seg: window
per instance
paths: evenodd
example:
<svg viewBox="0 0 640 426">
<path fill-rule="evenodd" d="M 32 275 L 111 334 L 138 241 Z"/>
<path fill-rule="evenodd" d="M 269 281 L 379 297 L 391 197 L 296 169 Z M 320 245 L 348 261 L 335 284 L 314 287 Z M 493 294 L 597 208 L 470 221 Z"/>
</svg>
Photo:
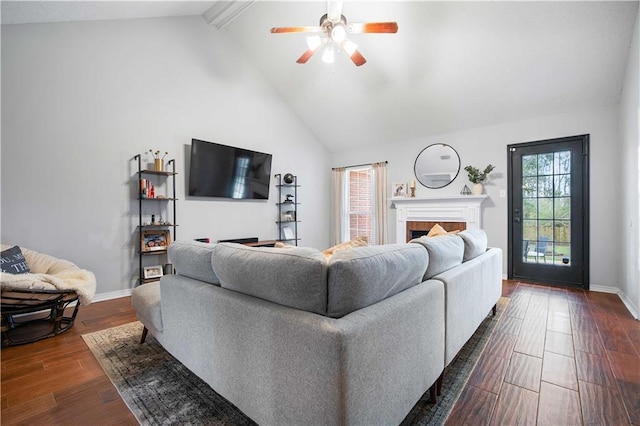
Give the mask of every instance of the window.
<svg viewBox="0 0 640 426">
<path fill-rule="evenodd" d="M 373 236 L 374 208 L 374 201 L 372 177 L 372 167 L 349 169 L 347 175 L 347 183 L 348 193 L 346 198 L 348 201 L 348 218 L 346 230 L 348 235 L 346 239 L 353 239 L 359 236 L 367 236 L 370 242 L 375 244 Z"/>
<path fill-rule="evenodd" d="M 360 236 L 367 236 L 371 245 L 387 244 L 387 191 L 386 162 L 378 162 L 373 164 L 334 168 L 332 174 L 332 184 L 331 237 L 332 244 L 338 244 Z"/>
</svg>

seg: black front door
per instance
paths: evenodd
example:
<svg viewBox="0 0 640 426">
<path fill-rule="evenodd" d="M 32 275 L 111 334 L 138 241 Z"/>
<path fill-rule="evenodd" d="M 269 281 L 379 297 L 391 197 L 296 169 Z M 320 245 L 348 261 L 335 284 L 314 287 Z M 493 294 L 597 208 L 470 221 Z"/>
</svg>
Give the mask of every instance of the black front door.
<svg viewBox="0 0 640 426">
<path fill-rule="evenodd" d="M 589 288 L 588 213 L 588 134 L 571 137 L 509 145 L 508 149 L 509 163 L 509 235 L 508 278 L 580 287 L 585 289 Z"/>
</svg>

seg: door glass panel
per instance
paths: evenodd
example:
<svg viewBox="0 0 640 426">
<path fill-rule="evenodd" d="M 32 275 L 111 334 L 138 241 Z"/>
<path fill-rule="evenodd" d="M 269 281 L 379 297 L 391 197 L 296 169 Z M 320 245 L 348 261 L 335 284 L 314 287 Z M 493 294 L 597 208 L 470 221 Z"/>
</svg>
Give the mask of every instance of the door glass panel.
<svg viewBox="0 0 640 426">
<path fill-rule="evenodd" d="M 556 197 L 554 201 L 554 215 L 555 219 L 570 219 L 571 208 L 570 207 L 570 201 L 571 201 L 569 197 Z"/>
<path fill-rule="evenodd" d="M 571 176 L 568 174 L 563 174 L 554 176 L 554 194 L 557 196 L 571 196 Z"/>
<path fill-rule="evenodd" d="M 537 191 L 537 177 L 530 177 L 528 178 L 523 178 L 523 198 L 531 198 L 536 197 Z"/>
<path fill-rule="evenodd" d="M 561 174 L 569 174 L 571 171 L 571 164 L 570 159 L 571 161 L 570 151 L 563 151 L 554 153 L 554 174 L 558 175 Z"/>
<path fill-rule="evenodd" d="M 535 220 L 523 220 L 523 240 L 529 240 L 536 241 L 537 239 L 537 221 Z"/>
<path fill-rule="evenodd" d="M 527 155 L 522 157 L 522 173 L 523 177 L 530 176 L 537 176 L 537 155 Z"/>
<path fill-rule="evenodd" d="M 523 232 L 523 258 L 525 262 L 543 263 L 551 265 L 565 265 L 570 263 L 570 235 L 571 193 L 570 189 L 571 181 L 571 151 L 563 151 L 522 156 L 522 166 L 523 198 L 522 202 Z"/>
<path fill-rule="evenodd" d="M 553 196 L 553 176 L 539 176 L 538 179 L 538 197 L 549 197 Z"/>
<path fill-rule="evenodd" d="M 553 198 L 538 198 L 538 219 L 554 219 Z"/>
<path fill-rule="evenodd" d="M 523 199 L 523 217 L 526 219 L 536 219 L 537 217 L 537 209 L 536 200 L 534 199 Z"/>
<path fill-rule="evenodd" d="M 554 153 L 549 153 L 545 154 L 538 154 L 538 175 L 552 175 L 553 171 Z"/>
<path fill-rule="evenodd" d="M 559 243 L 559 242 L 570 243 L 570 220 L 559 220 L 555 221 L 554 232 L 554 240 Z"/>
</svg>

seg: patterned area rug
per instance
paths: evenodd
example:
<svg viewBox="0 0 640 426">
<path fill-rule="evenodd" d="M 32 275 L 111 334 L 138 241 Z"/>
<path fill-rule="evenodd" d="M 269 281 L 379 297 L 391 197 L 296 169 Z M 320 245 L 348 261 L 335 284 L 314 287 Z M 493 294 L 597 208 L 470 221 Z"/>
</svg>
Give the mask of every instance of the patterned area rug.
<svg viewBox="0 0 640 426">
<path fill-rule="evenodd" d="M 143 326 L 138 321 L 121 326 L 81 336 L 82 337 L 138 421 L 143 425 L 191 424 L 196 425 L 254 425 L 255 423 L 232 404 L 227 401 L 175 359 L 149 334 L 144 345 L 138 344 Z M 500 298 L 497 317 L 488 316 L 461 350 L 458 356 L 450 366 L 445 377 L 441 396 L 437 405 L 431 404 L 429 400 L 429 391 L 425 393 L 403 421 L 401 425 L 443 425 L 456 402 L 508 302 L 507 298 Z"/>
</svg>

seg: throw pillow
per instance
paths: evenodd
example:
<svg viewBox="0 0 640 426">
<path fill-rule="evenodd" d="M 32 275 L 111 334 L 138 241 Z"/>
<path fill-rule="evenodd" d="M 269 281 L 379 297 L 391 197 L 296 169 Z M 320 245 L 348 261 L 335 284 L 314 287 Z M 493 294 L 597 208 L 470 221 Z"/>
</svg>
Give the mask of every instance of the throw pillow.
<svg viewBox="0 0 640 426">
<path fill-rule="evenodd" d="M 17 245 L 1 252 L 0 255 L 0 264 L 2 272 L 16 274 L 29 273 L 30 271 L 27 265 L 26 260 L 20 248 Z"/>
<path fill-rule="evenodd" d="M 427 235 L 427 237 L 433 237 L 441 235 L 447 235 L 447 231 L 441 226 L 442 225 L 436 224 L 430 230 Z"/>
<path fill-rule="evenodd" d="M 274 244 L 274 248 L 283 248 L 288 249 L 293 248 L 296 246 L 289 245 L 278 241 Z"/>
<path fill-rule="evenodd" d="M 322 252 L 323 256 L 328 260 L 336 251 L 342 250 L 355 247 L 360 247 L 368 245 L 368 236 L 360 236 L 356 238 L 340 244 L 334 246 L 327 249 Z"/>
</svg>

